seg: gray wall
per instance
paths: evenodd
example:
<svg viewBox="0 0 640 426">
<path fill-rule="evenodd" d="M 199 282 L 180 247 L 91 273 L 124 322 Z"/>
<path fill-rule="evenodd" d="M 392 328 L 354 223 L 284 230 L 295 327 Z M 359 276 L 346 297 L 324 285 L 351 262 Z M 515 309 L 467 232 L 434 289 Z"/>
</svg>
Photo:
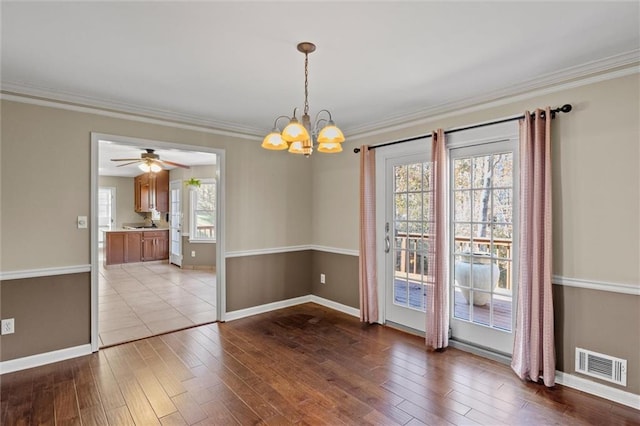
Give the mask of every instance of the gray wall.
<svg viewBox="0 0 640 426">
<path fill-rule="evenodd" d="M 216 264 L 216 243 L 189 243 L 189 237 L 182 237 L 182 251 L 183 255 L 182 264 L 183 267 L 211 267 L 215 268 Z M 191 254 L 192 250 L 196 252 L 196 256 L 192 258 Z"/>
<path fill-rule="evenodd" d="M 312 294 L 327 299 L 335 301 L 344 305 L 359 309 L 359 297 L 358 284 L 359 276 L 358 257 L 356 256 L 324 252 L 315 250 L 313 253 L 311 261 L 311 276 Z M 325 284 L 320 284 L 320 274 L 325 273 Z"/>
<path fill-rule="evenodd" d="M 307 250 L 282 253 L 226 258 L 226 264 L 227 284 L 226 288 L 227 300 L 227 311 L 233 311 L 311 294 L 310 276 L 311 252 Z"/>
<path fill-rule="evenodd" d="M 1 336 L 0 359 L 7 360 L 86 344 L 90 343 L 90 273 L 85 273 L 2 281 L 0 285 L 2 318 L 15 318 L 15 334 Z"/>
</svg>

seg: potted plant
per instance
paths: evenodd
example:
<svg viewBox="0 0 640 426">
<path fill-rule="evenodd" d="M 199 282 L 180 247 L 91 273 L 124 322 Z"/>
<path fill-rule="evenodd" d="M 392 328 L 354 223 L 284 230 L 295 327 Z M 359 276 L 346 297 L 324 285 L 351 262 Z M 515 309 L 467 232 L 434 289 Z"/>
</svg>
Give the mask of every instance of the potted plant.
<svg viewBox="0 0 640 426">
<path fill-rule="evenodd" d="M 196 178 L 193 178 L 193 177 L 186 181 L 185 180 L 185 185 L 190 187 L 197 188 L 201 186 L 201 180 Z"/>
</svg>

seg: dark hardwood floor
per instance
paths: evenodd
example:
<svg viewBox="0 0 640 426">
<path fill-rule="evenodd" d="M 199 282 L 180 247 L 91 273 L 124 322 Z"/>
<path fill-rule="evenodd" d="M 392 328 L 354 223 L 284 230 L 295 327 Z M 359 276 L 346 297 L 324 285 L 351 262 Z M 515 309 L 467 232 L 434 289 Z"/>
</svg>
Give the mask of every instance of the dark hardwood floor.
<svg viewBox="0 0 640 426">
<path fill-rule="evenodd" d="M 483 424 L 535 425 L 558 424 L 640 424 L 639 411 L 560 386 L 550 390 L 540 385 L 521 382 L 507 366 L 453 349 L 440 353 L 427 352 L 422 339 L 386 327 L 361 325 L 357 319 L 314 304 L 307 304 L 222 324 L 211 324 L 105 349 L 96 354 L 1 376 L 1 424 L 95 425 L 270 424 L 358 424 L 402 425 Z"/>
</svg>

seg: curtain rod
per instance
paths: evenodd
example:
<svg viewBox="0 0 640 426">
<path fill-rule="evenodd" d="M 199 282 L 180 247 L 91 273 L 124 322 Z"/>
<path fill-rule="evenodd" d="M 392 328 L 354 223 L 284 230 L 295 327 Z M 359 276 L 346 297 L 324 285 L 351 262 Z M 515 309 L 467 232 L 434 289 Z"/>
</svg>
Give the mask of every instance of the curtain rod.
<svg viewBox="0 0 640 426">
<path fill-rule="evenodd" d="M 522 115 L 505 119 L 501 119 L 489 122 L 448 130 L 443 133 L 450 134 L 458 132 L 507 122 L 519 120 L 524 118 L 524 113 Z M 388 142 L 370 146 L 369 149 L 373 149 L 413 141 L 425 138 L 430 138 L 433 134 L 425 134 L 427 135 L 417 136 L 400 140 Z M 566 104 L 561 107 L 556 108 L 551 110 L 551 119 L 555 118 L 556 113 L 569 113 L 572 109 L 572 104 Z M 360 153 L 360 148 L 354 148 L 353 153 Z"/>
</svg>

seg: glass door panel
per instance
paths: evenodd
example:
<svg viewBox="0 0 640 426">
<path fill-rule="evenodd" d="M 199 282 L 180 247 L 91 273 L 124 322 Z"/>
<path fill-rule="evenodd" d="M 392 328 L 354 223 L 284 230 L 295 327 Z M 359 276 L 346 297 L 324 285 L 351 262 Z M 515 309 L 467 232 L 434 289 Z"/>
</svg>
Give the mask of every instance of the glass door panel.
<svg viewBox="0 0 640 426">
<path fill-rule="evenodd" d="M 514 150 L 503 142 L 482 147 L 459 148 L 451 151 L 451 257 L 452 261 L 451 288 L 451 324 L 453 337 L 506 353 L 511 353 L 513 321 L 514 285 L 513 263 L 514 247 Z"/>
<path fill-rule="evenodd" d="M 425 321 L 426 299 L 428 293 L 429 283 L 426 263 L 429 226 L 427 220 L 429 201 L 431 196 L 430 179 L 430 162 L 418 161 L 420 157 L 414 157 L 389 160 L 387 166 L 387 199 L 391 205 L 388 210 L 387 223 L 391 225 L 388 234 L 390 240 L 390 252 L 387 257 L 388 269 L 392 273 L 387 275 L 385 311 L 387 320 L 416 330 L 425 331 Z"/>
</svg>

